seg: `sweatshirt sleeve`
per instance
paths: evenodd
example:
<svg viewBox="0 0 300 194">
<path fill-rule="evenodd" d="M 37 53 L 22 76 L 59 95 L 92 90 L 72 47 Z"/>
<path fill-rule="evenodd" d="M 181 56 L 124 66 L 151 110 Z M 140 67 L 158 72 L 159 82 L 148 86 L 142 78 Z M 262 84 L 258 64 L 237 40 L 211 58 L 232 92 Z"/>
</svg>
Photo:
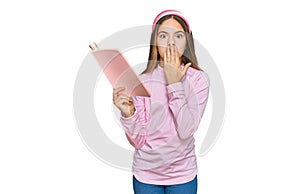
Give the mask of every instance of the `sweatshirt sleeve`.
<svg viewBox="0 0 300 194">
<path fill-rule="evenodd" d="M 127 138 L 130 144 L 137 149 L 139 149 L 145 144 L 147 136 L 147 125 L 150 119 L 149 109 L 150 107 L 150 103 L 148 98 L 147 97 L 135 96 L 136 97 L 132 97 L 135 108 L 135 112 L 134 113 L 131 117 L 126 118 L 125 116 L 121 114 L 120 122 L 121 122 Z"/>
<path fill-rule="evenodd" d="M 206 106 L 208 98 L 209 92 L 209 78 L 205 72 L 201 72 L 201 74 L 197 74 L 194 79 L 186 80 L 188 85 L 187 89 L 184 88 L 183 82 L 178 82 L 167 86 L 168 95 L 169 99 L 169 107 L 173 114 L 178 134 L 181 139 L 186 139 L 192 136 L 196 131 L 198 127 Z"/>
</svg>

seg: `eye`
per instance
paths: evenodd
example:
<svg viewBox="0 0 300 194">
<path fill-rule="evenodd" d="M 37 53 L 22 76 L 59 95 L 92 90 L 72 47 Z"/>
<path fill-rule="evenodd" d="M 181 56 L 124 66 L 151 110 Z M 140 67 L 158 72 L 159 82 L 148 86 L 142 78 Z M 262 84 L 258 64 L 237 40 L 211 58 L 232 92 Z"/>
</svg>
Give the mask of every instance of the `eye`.
<svg viewBox="0 0 300 194">
<path fill-rule="evenodd" d="M 176 38 L 181 39 L 183 38 L 183 34 L 181 33 L 177 33 L 176 36 Z"/>
<path fill-rule="evenodd" d="M 160 39 L 164 39 L 167 38 L 166 34 L 165 33 L 161 33 L 159 36 Z"/>
</svg>

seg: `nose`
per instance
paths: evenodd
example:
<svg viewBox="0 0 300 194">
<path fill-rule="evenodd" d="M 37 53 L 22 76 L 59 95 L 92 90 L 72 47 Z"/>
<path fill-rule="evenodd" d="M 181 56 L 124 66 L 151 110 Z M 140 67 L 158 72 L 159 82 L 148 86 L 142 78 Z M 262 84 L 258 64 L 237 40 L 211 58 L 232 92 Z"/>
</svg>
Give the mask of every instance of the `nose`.
<svg viewBox="0 0 300 194">
<path fill-rule="evenodd" d="M 170 37 L 168 40 L 168 45 L 175 45 L 175 42 L 173 37 Z"/>
</svg>

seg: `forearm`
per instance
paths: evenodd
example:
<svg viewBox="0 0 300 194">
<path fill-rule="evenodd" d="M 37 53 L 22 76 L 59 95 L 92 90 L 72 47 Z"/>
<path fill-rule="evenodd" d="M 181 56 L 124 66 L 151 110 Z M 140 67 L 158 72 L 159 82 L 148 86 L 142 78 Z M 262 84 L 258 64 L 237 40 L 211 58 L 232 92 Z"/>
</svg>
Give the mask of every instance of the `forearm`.
<svg viewBox="0 0 300 194">
<path fill-rule="evenodd" d="M 138 100 L 135 100 L 134 105 L 134 111 L 132 115 L 128 117 L 125 116 L 127 115 L 121 114 L 120 120 L 124 130 L 126 134 L 127 140 L 128 138 L 129 143 L 137 149 L 139 149 L 145 144 L 147 136 L 147 125 L 149 118 L 149 117 L 146 112 L 145 105 L 142 99 L 142 101 Z"/>
<path fill-rule="evenodd" d="M 208 94 L 208 87 L 204 88 L 200 90 L 193 90 L 190 94 L 184 90 L 182 82 L 174 84 L 168 86 L 169 106 L 171 111 L 172 111 L 178 134 L 180 138 L 185 139 L 191 137 L 196 131 L 198 127 L 204 111 L 206 106 Z"/>
</svg>

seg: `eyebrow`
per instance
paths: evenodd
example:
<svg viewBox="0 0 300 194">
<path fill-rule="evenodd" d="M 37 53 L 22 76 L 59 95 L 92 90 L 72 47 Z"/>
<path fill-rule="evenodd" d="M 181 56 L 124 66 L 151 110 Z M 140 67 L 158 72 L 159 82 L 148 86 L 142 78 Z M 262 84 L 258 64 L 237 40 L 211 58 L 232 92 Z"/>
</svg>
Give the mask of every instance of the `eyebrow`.
<svg viewBox="0 0 300 194">
<path fill-rule="evenodd" d="M 164 31 L 159 31 L 158 34 L 161 33 L 167 33 L 168 35 L 168 32 Z M 176 33 L 180 33 L 178 32 L 183 33 L 185 32 L 181 30 L 180 30 L 175 32 Z"/>
</svg>

